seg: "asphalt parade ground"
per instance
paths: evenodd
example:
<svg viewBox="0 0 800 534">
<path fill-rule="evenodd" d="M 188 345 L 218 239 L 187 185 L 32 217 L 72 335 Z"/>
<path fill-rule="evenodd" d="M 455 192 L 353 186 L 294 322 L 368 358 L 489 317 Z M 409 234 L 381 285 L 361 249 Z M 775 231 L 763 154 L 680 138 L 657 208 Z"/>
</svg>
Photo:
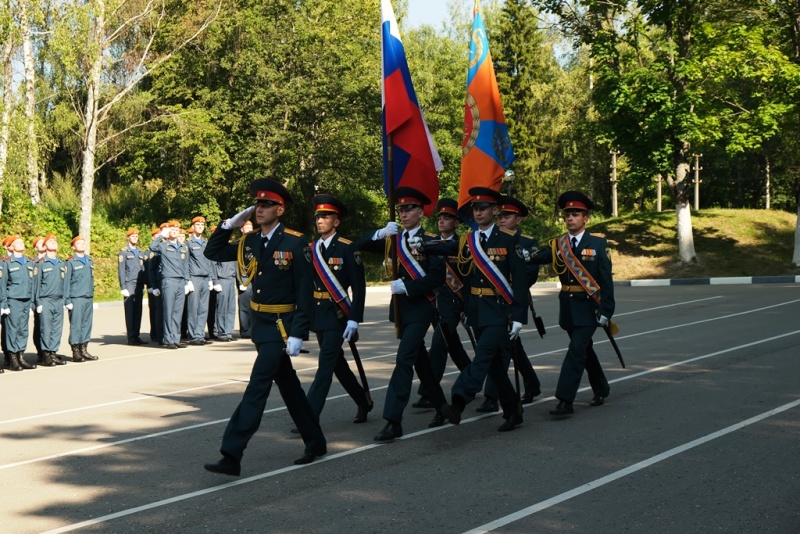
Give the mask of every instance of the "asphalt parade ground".
<svg viewBox="0 0 800 534">
<path fill-rule="evenodd" d="M 248 340 L 175 350 L 126 346 L 122 306 L 97 308 L 90 350 L 100 361 L 0 374 L 0 533 L 38 532 L 189 533 L 374 533 L 555 532 L 588 533 L 650 532 L 798 533 L 800 523 L 800 284 L 617 287 L 618 343 L 628 367 L 622 370 L 602 330 L 595 335 L 595 346 L 612 386 L 605 406 L 589 407 L 592 395 L 585 377 L 571 418 L 556 421 L 548 414 L 568 336 L 557 327 L 557 288 L 534 288 L 537 313 L 544 318 L 548 334 L 541 340 L 530 323 L 523 329 L 522 342 L 541 380 L 543 395 L 525 408 L 523 425 L 512 432 L 498 433 L 501 416 L 474 412 L 482 397 L 467 406 L 461 425 L 428 429 L 433 412 L 406 408 L 403 439 L 379 446 L 371 439 L 385 425 L 380 415 L 397 342 L 387 317 L 388 291 L 369 291 L 359 347 L 376 405 L 366 424 L 351 423 L 357 408 L 335 380 L 320 420 L 328 441 L 328 454 L 309 465 L 294 466 L 304 450 L 276 388 L 272 391 L 260 429 L 246 449 L 239 479 L 208 473 L 201 466 L 216 459 L 225 424 L 242 396 L 255 353 Z M 316 342 L 303 344 L 310 352 L 292 360 L 307 390 L 316 369 Z M 443 383 L 447 394 L 458 371 L 449 363 Z M 60 354 L 70 351 L 65 337 Z"/>
</svg>

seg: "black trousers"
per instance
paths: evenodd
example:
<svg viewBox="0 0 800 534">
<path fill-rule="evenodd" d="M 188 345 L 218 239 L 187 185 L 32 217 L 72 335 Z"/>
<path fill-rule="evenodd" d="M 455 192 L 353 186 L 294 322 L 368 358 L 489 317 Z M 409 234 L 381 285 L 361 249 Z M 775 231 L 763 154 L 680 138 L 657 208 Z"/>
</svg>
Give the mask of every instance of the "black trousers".
<svg viewBox="0 0 800 534">
<path fill-rule="evenodd" d="M 387 421 L 398 423 L 402 422 L 402 414 L 409 401 L 412 385 L 414 370 L 416 372 L 431 402 L 437 407 L 445 404 L 446 399 L 438 380 L 434 377 L 430 361 L 424 343 L 424 338 L 430 326 L 428 322 L 415 322 L 407 324 L 402 328 L 400 342 L 398 346 L 395 366 L 388 387 L 385 400 L 383 416 Z"/>
<path fill-rule="evenodd" d="M 318 360 L 318 368 L 308 392 L 308 399 L 314 413 L 318 416 L 322 411 L 331 386 L 333 374 L 358 406 L 366 406 L 366 398 L 364 390 L 346 360 L 342 349 L 343 339 L 343 328 L 335 330 L 325 330 L 316 332 L 317 339 L 320 350 Z"/>
<path fill-rule="evenodd" d="M 434 377 L 437 383 L 441 383 L 446 367 L 448 354 L 452 360 L 460 371 L 470 364 L 471 360 L 464 348 L 457 331 L 459 320 L 458 316 L 442 316 L 441 320 L 453 341 L 448 345 L 441 324 L 436 324 L 432 338 L 429 353 L 429 357 L 431 364 Z M 424 387 L 421 382 L 418 391 L 418 395 L 428 398 Z"/>
<path fill-rule="evenodd" d="M 250 381 L 240 402 L 230 419 L 224 433 L 220 450 L 225 455 L 240 461 L 250 439 L 259 428 L 273 380 L 278 387 L 287 409 L 305 444 L 305 453 L 318 453 L 326 447 L 326 441 L 319 424 L 318 417 L 314 414 L 282 342 L 281 341 L 256 344 L 258 354 L 251 372 Z"/>
<path fill-rule="evenodd" d="M 607 397 L 610 392 L 610 387 L 597 356 L 592 346 L 592 338 L 597 326 L 573 326 L 566 329 L 570 339 L 568 350 L 562 365 L 555 396 L 560 400 L 573 403 L 579 388 L 584 369 L 586 369 L 593 393 L 598 396 Z"/>
<path fill-rule="evenodd" d="M 515 368 L 515 372 L 519 372 L 522 377 L 525 391 L 526 392 L 537 395 L 541 392 L 541 386 L 540 381 L 531 364 L 519 337 L 511 343 L 511 358 L 509 358 L 509 366 L 512 359 L 514 362 Z M 497 389 L 491 378 L 487 378 L 484 390 L 485 397 L 492 399 L 498 399 L 498 394 Z"/>
<path fill-rule="evenodd" d="M 142 289 L 137 289 L 128 297 L 124 297 L 124 309 L 126 326 L 127 338 L 130 341 L 140 337 L 140 333 L 142 316 L 143 294 Z"/>
<path fill-rule="evenodd" d="M 505 419 L 516 413 L 519 398 L 509 378 L 507 371 L 509 365 L 510 351 L 510 344 L 507 325 L 498 325 L 475 328 L 475 332 L 477 340 L 477 350 L 471 364 L 462 371 L 456 380 L 452 390 L 454 404 L 458 404 L 456 397 L 460 398 L 464 405 L 472 401 L 481 389 L 484 381 L 488 375 L 497 387 L 499 400 L 503 409 Z"/>
</svg>

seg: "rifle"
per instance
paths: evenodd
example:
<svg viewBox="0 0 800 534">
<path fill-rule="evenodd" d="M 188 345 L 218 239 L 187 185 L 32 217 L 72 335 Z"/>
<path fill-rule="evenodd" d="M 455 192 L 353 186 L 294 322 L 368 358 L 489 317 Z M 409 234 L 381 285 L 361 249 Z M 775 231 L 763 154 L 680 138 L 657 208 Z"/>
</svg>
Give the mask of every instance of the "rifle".
<svg viewBox="0 0 800 534">
<path fill-rule="evenodd" d="M 473 351 L 477 352 L 477 342 L 471 327 L 469 327 L 462 319 L 462 325 L 466 331 L 468 335 L 473 348 Z"/>
<path fill-rule="evenodd" d="M 531 295 L 529 291 L 528 297 L 528 301 L 529 307 L 531 311 L 534 323 L 539 334 L 542 339 L 546 333 L 545 327 L 542 318 L 537 315 L 533 304 L 533 300 Z"/>
</svg>

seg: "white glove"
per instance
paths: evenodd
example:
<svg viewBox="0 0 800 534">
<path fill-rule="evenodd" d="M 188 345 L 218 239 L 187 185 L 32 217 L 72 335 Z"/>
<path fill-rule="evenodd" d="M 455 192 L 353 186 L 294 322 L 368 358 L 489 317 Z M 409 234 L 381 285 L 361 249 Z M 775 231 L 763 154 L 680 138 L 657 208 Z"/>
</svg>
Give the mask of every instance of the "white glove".
<svg viewBox="0 0 800 534">
<path fill-rule="evenodd" d="M 156 297 L 160 297 L 161 293 L 161 291 L 157 288 L 156 288 L 152 290 L 152 294 Z"/>
<path fill-rule="evenodd" d="M 407 294 L 406 288 L 403 280 L 399 279 L 391 281 L 390 286 L 392 294 Z"/>
<path fill-rule="evenodd" d="M 2 308 L 0 311 L 0 315 L 9 315 L 10 313 L 10 308 Z"/>
<path fill-rule="evenodd" d="M 218 293 L 222 291 L 222 287 L 221 284 L 216 284 L 218 285 L 214 285 L 212 289 Z"/>
<path fill-rule="evenodd" d="M 530 251 L 526 248 L 524 247 L 520 250 L 522 250 L 523 257 L 525 262 L 528 263 L 530 262 Z"/>
<path fill-rule="evenodd" d="M 169 236 L 170 231 L 171 227 L 167 226 L 161 230 L 161 236 L 164 238 L 168 238 Z"/>
<path fill-rule="evenodd" d="M 130 294 L 129 290 L 125 289 L 122 289 L 121 291 L 121 295 L 126 298 L 130 296 Z"/>
<path fill-rule="evenodd" d="M 408 243 L 409 247 L 413 250 L 418 250 L 423 248 L 423 241 L 421 237 L 415 236 L 408 239 Z"/>
<path fill-rule="evenodd" d="M 35 311 L 36 311 L 37 314 L 41 314 L 43 311 L 43 307 L 44 306 L 40 305 L 38 306 L 37 306 Z"/>
<path fill-rule="evenodd" d="M 300 352 L 302 345 L 303 339 L 289 336 L 287 340 L 286 345 L 286 351 L 288 355 L 292 357 L 297 356 Z"/>
<path fill-rule="evenodd" d="M 519 334 L 522 328 L 522 323 L 517 321 L 513 321 L 511 326 L 509 338 L 510 340 L 514 340 L 519 337 Z"/>
<path fill-rule="evenodd" d="M 240 284 L 239 286 L 239 290 L 242 291 L 246 291 L 247 287 L 246 285 Z"/>
<path fill-rule="evenodd" d="M 193 291 L 193 290 L 189 284 L 188 282 L 186 285 L 185 283 L 185 287 L 184 289 L 185 295 L 187 295 L 191 292 Z"/>
<path fill-rule="evenodd" d="M 609 319 L 606 317 L 602 315 L 601 315 L 597 317 L 597 322 L 598 326 L 602 327 L 606 327 L 609 323 Z"/>
<path fill-rule="evenodd" d="M 214 286 L 215 288 L 213 281 L 209 280 L 208 282 L 208 286 L 209 290 L 214 290 Z"/>
<path fill-rule="evenodd" d="M 153 294 L 154 290 L 152 288 L 148 288 L 147 290 L 148 294 Z"/>
<path fill-rule="evenodd" d="M 399 233 L 399 224 L 393 221 L 389 221 L 384 228 L 380 229 L 376 232 L 376 236 L 378 239 L 382 239 L 386 237 L 395 235 Z"/>
<path fill-rule="evenodd" d="M 346 327 L 343 334 L 343 338 L 349 341 L 354 334 L 358 332 L 359 323 L 355 321 L 349 320 L 348 319 Z"/>
<path fill-rule="evenodd" d="M 229 230 L 241 227 L 244 223 L 250 219 L 255 210 L 255 206 L 253 205 L 243 210 L 224 222 L 220 225 L 222 229 Z"/>
<path fill-rule="evenodd" d="M 66 309 L 71 311 L 73 308 L 73 304 L 71 303 L 67 304 L 65 306 Z"/>
</svg>

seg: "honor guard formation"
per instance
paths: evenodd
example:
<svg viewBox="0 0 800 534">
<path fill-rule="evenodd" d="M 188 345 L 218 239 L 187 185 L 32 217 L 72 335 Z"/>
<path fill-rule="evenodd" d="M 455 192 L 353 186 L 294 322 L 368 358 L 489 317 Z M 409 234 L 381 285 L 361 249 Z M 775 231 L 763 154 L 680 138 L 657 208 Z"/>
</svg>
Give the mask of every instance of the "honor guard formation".
<svg viewBox="0 0 800 534">
<path fill-rule="evenodd" d="M 540 336 L 545 334 L 544 323 L 536 313 L 530 289 L 538 279 L 540 265 L 550 265 L 559 278 L 559 325 L 570 337 L 557 385 L 552 416 L 569 417 L 585 369 L 593 392 L 591 407 L 603 405 L 611 390 L 591 341 L 598 326 L 612 339 L 615 333 L 612 270 L 606 240 L 585 230 L 595 204 L 584 194 L 570 190 L 557 199 L 568 232 L 542 245 L 518 229 L 530 210 L 520 201 L 485 187 L 470 188 L 468 204 L 459 211 L 456 200 L 441 197 L 435 204 L 438 234 L 423 231 L 424 208 L 434 201 L 412 187 L 398 187 L 394 192 L 397 219 L 352 241 L 338 232 L 349 214 L 346 205 L 331 194 L 314 197 L 315 240 L 285 226 L 280 219 L 294 201 L 283 185 L 271 179 L 257 179 L 249 186 L 253 205 L 212 228 L 206 241 L 206 218 L 196 215 L 185 232 L 174 219 L 152 230 L 149 248 L 140 249 L 138 228 L 125 232 L 126 245 L 118 254 L 118 274 L 128 345 L 147 345 L 141 334 L 144 295 L 148 298 L 150 341 L 169 350 L 234 340 L 235 318 L 239 314 L 239 337 L 251 339 L 257 352 L 248 385 L 224 432 L 218 461 L 203 466 L 209 471 L 238 477 L 247 443 L 258 429 L 274 381 L 304 444 L 303 454 L 294 464 L 307 464 L 327 453 L 327 443 L 319 422 L 333 379 L 337 379 L 355 404 L 354 424 L 365 423 L 374 406 L 357 345 L 364 316 L 366 289 L 363 253 L 374 253 L 387 270 L 392 297 L 387 311 L 399 343 L 381 414 L 386 424 L 373 440 L 385 444 L 403 436 L 403 415 L 407 405 L 434 411 L 429 426 L 458 425 L 468 405 L 482 393 L 477 412 L 503 412 L 499 432 L 510 432 L 523 423 L 523 407 L 542 393 L 540 381 L 518 336 L 530 316 Z M 81 235 L 70 240 L 71 256 L 62 259 L 54 233 L 32 240 L 30 257 L 22 237 L 14 234 L 2 240 L 7 252 L 0 265 L 0 320 L 5 368 L 16 371 L 98 359 L 88 352 L 93 316 L 94 264 Z M 317 371 L 306 395 L 292 363 L 313 331 L 319 351 Z M 449 356 L 460 372 L 448 392 L 440 385 Z M 71 358 L 59 354 L 65 310 L 68 314 Z M 25 358 L 31 312 L 37 359 L 34 364 Z M 458 328 L 465 331 L 473 354 L 465 350 Z M 412 386 L 415 373 L 420 380 L 412 403 Z M 355 373 L 344 353 L 345 344 L 355 364 Z M 458 234 L 460 224 L 467 223 L 474 229 Z M 424 338 L 432 328 L 430 348 Z M 513 381 L 508 372 L 514 362 Z"/>
</svg>

